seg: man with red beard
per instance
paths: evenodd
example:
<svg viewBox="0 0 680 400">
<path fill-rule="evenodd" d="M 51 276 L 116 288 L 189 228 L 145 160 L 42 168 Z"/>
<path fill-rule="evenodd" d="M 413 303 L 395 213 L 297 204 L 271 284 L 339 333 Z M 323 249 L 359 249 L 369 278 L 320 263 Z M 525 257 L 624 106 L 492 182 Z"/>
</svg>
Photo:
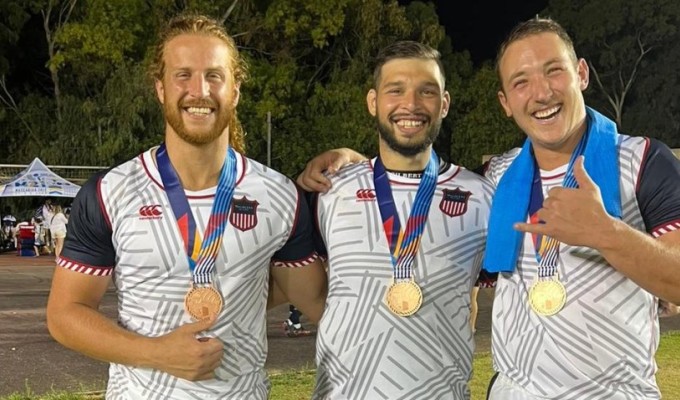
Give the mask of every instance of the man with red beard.
<svg viewBox="0 0 680 400">
<path fill-rule="evenodd" d="M 202 16 L 181 16 L 172 20 L 160 36 L 152 69 L 157 94 L 166 119 L 165 143 L 92 178 L 80 191 L 73 204 L 68 236 L 56 267 L 47 309 L 48 329 L 63 345 L 97 359 L 111 362 L 106 399 L 209 399 L 238 398 L 267 399 L 269 386 L 264 367 L 267 351 L 265 316 L 270 273 L 278 288 L 312 320 L 319 320 L 325 299 L 326 276 L 311 242 L 312 226 L 308 207 L 292 181 L 239 153 L 243 150 L 243 135 L 236 116 L 241 84 L 246 76 L 246 67 L 234 43 L 221 24 Z M 98 311 L 99 304 L 113 278 L 118 297 L 118 319 L 117 324 Z"/>
<path fill-rule="evenodd" d="M 477 280 L 486 234 L 492 187 L 485 179 L 458 166 L 442 161 L 431 148 L 448 111 L 450 99 L 438 50 L 416 42 L 406 41 L 392 44 L 381 51 L 376 62 L 373 85 L 366 97 L 368 110 L 376 119 L 380 156 L 341 169 L 331 179 L 332 189 L 318 196 L 316 211 L 318 234 L 323 243 L 318 250 L 328 258 L 329 290 L 326 308 L 317 333 L 317 381 L 313 399 L 424 399 L 468 399 L 474 344 L 470 323 L 470 290 Z"/>
</svg>

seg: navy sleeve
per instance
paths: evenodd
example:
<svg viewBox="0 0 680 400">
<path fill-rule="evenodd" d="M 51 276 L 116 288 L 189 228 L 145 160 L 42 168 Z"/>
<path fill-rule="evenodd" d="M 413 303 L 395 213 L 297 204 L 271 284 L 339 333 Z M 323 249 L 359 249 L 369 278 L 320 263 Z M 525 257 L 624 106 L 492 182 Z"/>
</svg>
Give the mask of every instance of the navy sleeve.
<svg viewBox="0 0 680 400">
<path fill-rule="evenodd" d="M 290 267 L 303 266 L 308 264 L 317 258 L 312 242 L 313 227 L 308 204 L 303 194 L 298 189 L 296 215 L 292 231 L 285 245 L 275 253 L 272 259 L 276 266 L 286 266 Z"/>
<path fill-rule="evenodd" d="M 489 166 L 489 161 L 487 161 L 485 162 L 474 169 L 471 171 L 481 176 L 485 176 L 485 174 Z"/>
<path fill-rule="evenodd" d="M 308 199 L 310 205 L 310 209 L 313 216 L 314 225 L 313 223 L 314 231 L 313 235 L 314 247 L 315 249 L 322 259 L 326 260 L 328 258 L 328 254 L 327 249 L 323 240 L 323 237 L 320 231 L 320 227 L 318 219 L 318 214 L 317 210 L 319 201 L 319 192 L 307 192 L 306 195 Z"/>
<path fill-rule="evenodd" d="M 110 223 L 102 204 L 99 192 L 99 185 L 102 178 L 107 171 L 103 171 L 92 176 L 79 191 L 72 205 L 64 247 L 60 257 L 59 265 L 76 270 L 97 275 L 107 275 L 115 264 L 115 250 L 112 243 L 112 231 Z M 110 270 L 105 273 L 101 270 Z"/>
<path fill-rule="evenodd" d="M 645 225 L 649 233 L 658 236 L 658 231 L 669 225 L 676 224 L 680 221 L 680 162 L 665 144 L 655 139 L 650 139 L 649 147 L 642 161 L 639 180 L 637 184 L 636 195 Z"/>
</svg>

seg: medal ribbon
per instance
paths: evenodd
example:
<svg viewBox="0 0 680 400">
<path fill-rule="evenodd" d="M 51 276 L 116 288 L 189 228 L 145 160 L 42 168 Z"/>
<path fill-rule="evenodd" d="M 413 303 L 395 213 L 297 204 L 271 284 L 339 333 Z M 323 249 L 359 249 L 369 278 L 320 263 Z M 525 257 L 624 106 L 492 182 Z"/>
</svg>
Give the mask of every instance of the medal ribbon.
<svg viewBox="0 0 680 400">
<path fill-rule="evenodd" d="M 164 187 L 177 222 L 178 227 L 184 243 L 190 270 L 192 272 L 194 284 L 210 284 L 215 263 L 221 244 L 228 218 L 228 213 L 236 184 L 236 157 L 233 149 L 229 146 L 227 156 L 221 170 L 214 201 L 208 223 L 202 239 L 197 231 L 195 220 L 183 188 L 168 156 L 164 142 L 156 152 L 156 156 L 158 167 Z"/>
<path fill-rule="evenodd" d="M 380 212 L 386 237 L 389 245 L 395 280 L 411 279 L 412 275 L 412 266 L 415 260 L 415 256 L 419 247 L 435 189 L 439 166 L 439 160 L 433 149 L 429 160 L 418 187 L 411 211 L 408 217 L 405 231 L 401 229 L 400 222 L 390 185 L 389 178 L 381 159 L 377 157 L 374 167 L 374 183 Z"/>
<path fill-rule="evenodd" d="M 538 273 L 538 278 L 554 277 L 559 261 L 559 252 L 560 242 L 550 236 L 539 234 L 532 234 L 533 243 L 535 248 L 536 258 L 539 264 Z M 539 220 L 536 213 L 542 206 L 544 200 L 542 182 L 540 174 L 540 170 L 536 164 L 535 166 L 529 208 L 530 222 L 534 224 L 543 222 Z M 571 156 L 564 179 L 561 185 L 566 188 L 575 188 L 578 186 L 573 173 L 573 166 L 575 161 L 584 151 L 587 140 L 588 131 L 586 131 Z"/>
</svg>

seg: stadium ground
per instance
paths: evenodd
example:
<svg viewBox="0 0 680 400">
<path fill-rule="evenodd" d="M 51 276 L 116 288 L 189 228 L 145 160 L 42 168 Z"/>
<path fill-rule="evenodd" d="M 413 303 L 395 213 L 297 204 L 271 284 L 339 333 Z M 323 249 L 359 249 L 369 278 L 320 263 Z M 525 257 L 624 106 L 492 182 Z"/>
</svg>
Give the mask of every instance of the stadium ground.
<svg viewBox="0 0 680 400">
<path fill-rule="evenodd" d="M 18 392 L 24 392 L 29 388 L 35 395 L 55 390 L 67 390 L 71 391 L 98 390 L 104 388 L 107 375 L 107 364 L 93 360 L 62 347 L 49 336 L 45 322 L 45 307 L 50 286 L 53 264 L 53 256 L 29 257 L 19 257 L 12 253 L 1 253 L 0 258 L 0 396 Z M 269 352 L 266 368 L 271 374 L 291 369 L 311 369 L 314 365 L 314 336 L 291 338 L 286 337 L 281 328 L 281 323 L 288 315 L 288 305 L 283 305 L 270 310 L 267 317 Z M 488 352 L 490 347 L 490 327 L 492 290 L 481 290 L 478 298 L 479 312 L 476 337 L 477 351 Z M 104 313 L 115 319 L 116 313 L 115 292 L 111 288 L 105 296 L 101 308 Z M 680 316 L 661 320 L 662 331 L 680 330 Z M 316 326 L 305 324 L 314 331 Z"/>
</svg>

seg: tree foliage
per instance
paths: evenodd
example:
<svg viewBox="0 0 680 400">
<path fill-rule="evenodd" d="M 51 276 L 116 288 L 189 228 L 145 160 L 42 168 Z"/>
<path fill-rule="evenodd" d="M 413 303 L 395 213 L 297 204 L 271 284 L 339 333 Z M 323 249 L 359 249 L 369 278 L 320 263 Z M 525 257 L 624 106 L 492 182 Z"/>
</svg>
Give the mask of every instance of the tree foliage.
<svg viewBox="0 0 680 400">
<path fill-rule="evenodd" d="M 202 12 L 224 22 L 250 66 L 250 79 L 243 85 L 238 114 L 246 130 L 248 156 L 267 162 L 267 131 L 271 128 L 272 166 L 291 176 L 297 174 L 312 156 L 329 148 L 347 146 L 373 156 L 378 146 L 374 120 L 366 110 L 365 95 L 371 84 L 373 60 L 379 49 L 396 40 L 409 39 L 425 42 L 441 51 L 452 104 L 435 147 L 441 155 L 467 167 L 476 167 L 484 154 L 497 153 L 517 144 L 523 136 L 501 110 L 496 97 L 498 85 L 491 65 L 474 67 L 467 52 L 453 52 L 452 39 L 446 35 L 433 4 L 414 0 L 403 6 L 396 0 L 115 0 L 4 0 L 0 6 L 0 118 L 6 162 L 27 163 L 37 155 L 50 164 L 114 165 L 163 140 L 164 122 L 146 70 L 158 28 L 169 18 L 182 11 Z M 674 67 L 680 57 L 678 31 L 678 7 L 675 0 L 655 0 L 655 8 L 644 2 L 623 4 L 623 0 L 552 0 L 550 12 L 572 32 L 579 52 L 593 62 L 607 91 L 589 90 L 589 102 L 606 111 L 608 97 L 617 92 L 617 76 L 630 76 L 639 38 L 649 50 L 642 58 L 621 107 L 623 130 L 661 137 L 677 147 L 680 105 L 674 95 L 680 83 Z"/>
<path fill-rule="evenodd" d="M 471 168 L 479 166 L 482 162 L 483 156 L 498 154 L 521 144 L 524 135 L 510 118 L 506 117 L 498 100 L 497 95 L 500 85 L 494 67 L 489 64 L 484 64 L 476 71 L 462 91 L 458 106 L 460 116 L 454 130 L 452 142 L 452 150 L 453 158 L 458 163 Z"/>
<path fill-rule="evenodd" d="M 588 61 L 591 69 L 591 82 L 587 97 L 588 102 L 613 118 L 624 132 L 660 138 L 672 146 L 680 145 L 680 131 L 678 127 L 680 111 L 674 93 L 678 92 L 678 72 L 672 66 L 680 62 L 680 2 L 673 0 L 661 0 L 632 2 L 624 0 L 551 0 L 546 14 L 556 19 L 567 29 L 573 38 L 577 54 Z"/>
</svg>

